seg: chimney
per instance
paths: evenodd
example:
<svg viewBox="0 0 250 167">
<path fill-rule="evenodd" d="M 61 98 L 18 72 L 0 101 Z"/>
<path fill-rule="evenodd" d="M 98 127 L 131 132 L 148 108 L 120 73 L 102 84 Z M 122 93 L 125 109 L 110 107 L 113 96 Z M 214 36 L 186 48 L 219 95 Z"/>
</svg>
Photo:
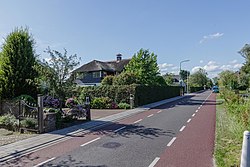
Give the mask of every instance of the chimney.
<svg viewBox="0 0 250 167">
<path fill-rule="evenodd" d="M 122 60 L 122 53 L 121 55 L 120 53 L 116 55 L 117 59 L 117 63 L 118 62 Z"/>
</svg>

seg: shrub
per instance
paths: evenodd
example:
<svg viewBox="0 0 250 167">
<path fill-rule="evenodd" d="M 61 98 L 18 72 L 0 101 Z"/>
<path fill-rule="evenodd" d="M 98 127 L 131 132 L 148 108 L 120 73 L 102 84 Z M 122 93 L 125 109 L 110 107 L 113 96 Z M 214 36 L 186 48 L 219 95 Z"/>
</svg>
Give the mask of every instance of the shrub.
<svg viewBox="0 0 250 167">
<path fill-rule="evenodd" d="M 130 107 L 130 105 L 126 103 L 119 103 L 118 106 L 120 109 L 129 109 Z"/>
<path fill-rule="evenodd" d="M 36 101 L 34 98 L 29 95 L 24 95 L 26 94 L 22 95 L 21 95 L 15 98 L 14 100 L 23 100 L 30 103 L 35 103 Z"/>
<path fill-rule="evenodd" d="M 8 129 L 9 130 L 16 130 L 18 125 L 18 121 L 15 117 L 15 116 L 10 114 L 6 114 L 6 115 L 0 117 L 0 125 Z"/>
<path fill-rule="evenodd" d="M 102 109 L 111 108 L 112 100 L 110 98 L 106 97 L 101 97 L 99 98 L 94 98 L 94 99 L 91 103 L 91 108 L 98 109 Z"/>
<path fill-rule="evenodd" d="M 37 124 L 37 120 L 33 118 L 26 118 L 20 122 L 21 126 L 21 127 L 28 128 L 35 128 Z"/>
</svg>

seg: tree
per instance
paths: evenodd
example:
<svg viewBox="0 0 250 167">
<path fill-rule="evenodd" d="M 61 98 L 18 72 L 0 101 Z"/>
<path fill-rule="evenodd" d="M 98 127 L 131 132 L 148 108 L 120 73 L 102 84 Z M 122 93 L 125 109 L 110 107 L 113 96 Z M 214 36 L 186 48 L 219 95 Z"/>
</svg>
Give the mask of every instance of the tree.
<svg viewBox="0 0 250 167">
<path fill-rule="evenodd" d="M 191 75 L 190 74 L 190 72 L 185 70 L 181 70 L 180 72 L 180 76 L 182 80 L 187 80 L 187 76 Z"/>
<path fill-rule="evenodd" d="M 103 85 L 113 85 L 114 76 L 110 75 L 109 75 L 104 78 L 103 79 L 101 83 Z"/>
<path fill-rule="evenodd" d="M 174 81 L 174 78 L 172 73 L 167 73 L 162 76 L 164 79 L 167 85 L 172 85 Z"/>
<path fill-rule="evenodd" d="M 34 82 L 34 78 L 38 75 L 36 70 L 33 68 L 36 63 L 36 58 L 34 47 L 35 42 L 32 36 L 28 31 L 28 28 L 17 28 L 8 35 L 4 42 L 2 47 L 2 51 L 0 56 L 1 68 L 1 76 L 0 80 L 1 90 L 1 96 L 4 98 L 11 98 L 19 96 L 23 94 L 27 94 L 35 97 L 37 92 L 36 87 Z"/>
<path fill-rule="evenodd" d="M 236 73 L 232 71 L 226 70 L 227 71 L 222 71 L 219 75 L 219 82 L 220 86 L 223 86 L 227 88 L 228 89 L 237 89 L 238 87 L 238 77 Z"/>
<path fill-rule="evenodd" d="M 241 69 L 241 71 L 242 71 L 247 74 L 250 74 L 250 44 L 245 44 L 245 46 L 238 52 L 240 53 L 242 57 L 244 57 L 246 62 L 244 64 Z"/>
<path fill-rule="evenodd" d="M 160 85 L 165 83 L 162 83 L 162 79 L 158 78 L 162 76 L 160 76 L 159 68 L 157 62 L 157 55 L 153 54 L 155 53 L 150 53 L 149 50 L 140 49 L 132 58 L 128 65 L 125 67 L 125 71 L 129 73 L 133 73 L 137 77 L 140 84 L 149 85 Z"/>
<path fill-rule="evenodd" d="M 250 44 L 245 44 L 245 46 L 238 52 L 240 53 L 242 57 L 244 57 L 246 62 L 244 64 L 241 68 L 240 71 L 240 80 L 239 85 L 241 89 L 245 89 L 250 87 L 250 78 L 249 80 L 250 76 Z"/>
<path fill-rule="evenodd" d="M 139 84 L 139 81 L 137 77 L 134 73 L 126 72 L 122 72 L 121 74 L 114 77 L 113 84 L 116 85 L 128 85 L 135 84 Z"/>
<path fill-rule="evenodd" d="M 51 93 L 64 100 L 66 96 L 69 91 L 72 90 L 73 82 L 71 81 L 73 81 L 70 76 L 71 72 L 79 63 L 77 59 L 77 55 L 76 54 L 68 56 L 67 54 L 68 54 L 66 49 L 64 49 L 64 53 L 60 53 L 60 52 L 55 50 L 51 50 L 49 46 L 44 53 L 49 53 L 50 59 L 51 60 L 47 61 L 44 60 L 41 66 L 46 73 L 46 74 L 41 76 L 42 80 L 40 80 L 44 82 L 48 85 L 50 94 Z"/>
<path fill-rule="evenodd" d="M 200 68 L 198 71 L 190 75 L 189 82 L 190 86 L 199 87 L 204 87 L 202 86 L 207 85 L 208 81 L 208 79 L 206 71 L 204 69 Z"/>
</svg>

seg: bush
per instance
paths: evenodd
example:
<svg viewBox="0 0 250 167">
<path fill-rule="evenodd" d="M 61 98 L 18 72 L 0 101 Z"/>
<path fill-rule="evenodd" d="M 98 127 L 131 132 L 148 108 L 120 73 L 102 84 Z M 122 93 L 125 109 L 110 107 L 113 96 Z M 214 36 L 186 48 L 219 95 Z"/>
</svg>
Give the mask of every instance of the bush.
<svg viewBox="0 0 250 167">
<path fill-rule="evenodd" d="M 119 103 L 118 106 L 120 109 L 129 109 L 130 107 L 130 105 L 126 103 Z"/>
<path fill-rule="evenodd" d="M 99 98 L 94 98 L 94 99 L 91 103 L 91 108 L 98 109 L 104 109 L 111 108 L 112 100 L 110 98 L 106 97 L 101 97 Z"/>
<path fill-rule="evenodd" d="M 190 93 L 197 92 L 205 89 L 203 88 L 205 87 L 190 87 Z"/>
<path fill-rule="evenodd" d="M 37 120 L 33 118 L 26 118 L 20 122 L 21 126 L 21 127 L 28 128 L 35 128 L 37 124 Z"/>
<path fill-rule="evenodd" d="M 15 98 L 14 100 L 23 100 L 30 103 L 36 103 L 36 100 L 32 97 L 29 95 L 24 95 L 26 94 L 22 95 L 21 95 Z"/>
<path fill-rule="evenodd" d="M 14 117 L 16 116 L 9 114 L 7 114 L 3 116 L 0 116 L 0 125 L 8 129 L 9 130 L 17 130 L 18 122 L 18 120 Z"/>
</svg>

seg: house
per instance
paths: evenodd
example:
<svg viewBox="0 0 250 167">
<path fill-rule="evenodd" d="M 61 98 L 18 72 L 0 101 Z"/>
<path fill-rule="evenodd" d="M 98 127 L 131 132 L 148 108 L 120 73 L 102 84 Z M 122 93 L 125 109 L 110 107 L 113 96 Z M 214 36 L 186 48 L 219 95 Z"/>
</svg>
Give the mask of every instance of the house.
<svg viewBox="0 0 250 167">
<path fill-rule="evenodd" d="M 124 69 L 131 59 L 122 59 L 122 55 L 121 54 L 117 54 L 116 56 L 116 60 L 112 61 L 108 61 L 104 62 L 102 61 L 94 60 L 86 64 L 85 64 L 73 71 L 73 74 L 75 79 L 75 83 L 79 86 L 96 86 L 100 85 L 102 80 L 105 76 L 112 75 L 117 75 L 121 73 Z"/>
</svg>

